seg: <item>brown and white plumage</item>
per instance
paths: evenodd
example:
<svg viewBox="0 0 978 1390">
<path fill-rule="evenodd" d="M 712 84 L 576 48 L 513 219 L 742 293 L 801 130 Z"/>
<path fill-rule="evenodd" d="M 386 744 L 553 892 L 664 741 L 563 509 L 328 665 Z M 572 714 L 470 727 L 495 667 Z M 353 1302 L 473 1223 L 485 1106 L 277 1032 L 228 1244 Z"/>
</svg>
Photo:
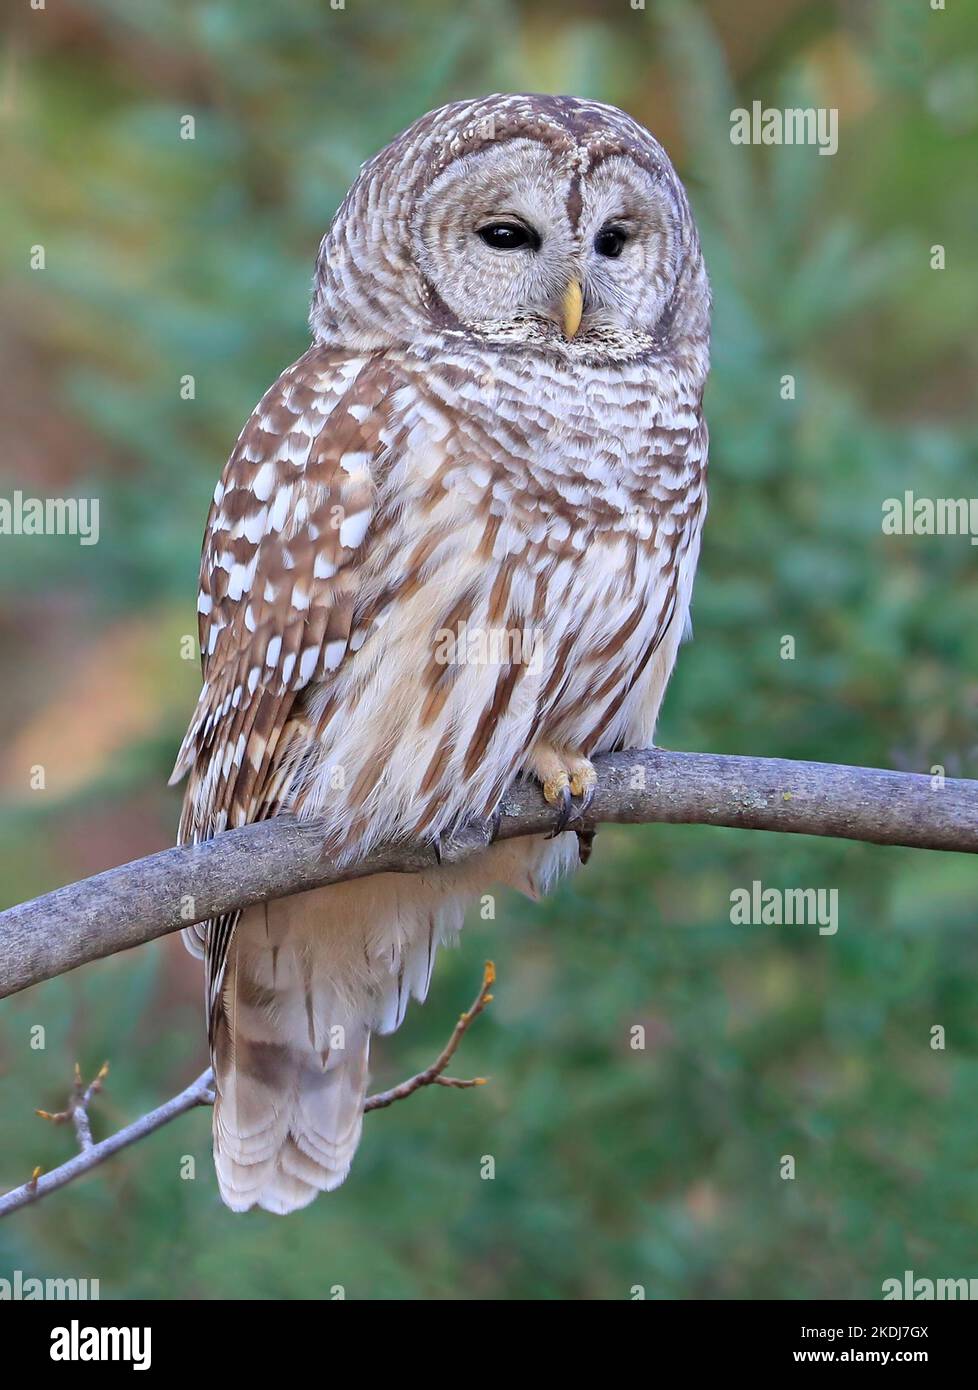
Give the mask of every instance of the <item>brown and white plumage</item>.
<svg viewBox="0 0 978 1390">
<path fill-rule="evenodd" d="M 708 355 L 709 294 L 695 229 L 682 187 L 659 144 L 617 109 L 570 98 L 502 96 L 455 104 L 425 116 L 365 166 L 322 242 L 311 316 L 314 345 L 274 383 L 245 427 L 218 486 L 205 535 L 199 607 L 204 686 L 173 775 L 190 774 L 179 837 L 190 841 L 283 811 L 322 820 L 327 848 L 351 862 L 376 843 L 399 836 L 444 836 L 468 816 L 489 816 L 516 775 L 539 775 L 550 797 L 581 790 L 588 756 L 613 748 L 648 745 L 685 625 L 705 506 L 706 431 L 700 408 Z M 188 930 L 188 944 L 205 957 L 217 1094 L 214 1152 L 222 1195 L 230 1207 L 290 1211 L 343 1180 L 359 1137 L 370 1034 L 397 1028 L 410 995 L 425 998 L 437 944 L 458 930 L 466 900 L 497 880 L 537 894 L 577 858 L 574 835 L 493 846 L 475 860 L 417 877 L 387 875 L 341 884 Z M 484 232 L 502 222 L 533 233 L 521 248 L 487 246 Z"/>
</svg>

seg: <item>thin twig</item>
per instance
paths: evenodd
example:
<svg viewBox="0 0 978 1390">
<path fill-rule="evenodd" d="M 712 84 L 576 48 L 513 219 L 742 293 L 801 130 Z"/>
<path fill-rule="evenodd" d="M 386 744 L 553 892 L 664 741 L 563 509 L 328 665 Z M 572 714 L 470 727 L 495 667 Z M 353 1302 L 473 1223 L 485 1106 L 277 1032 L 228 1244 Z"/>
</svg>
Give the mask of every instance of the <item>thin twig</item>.
<svg viewBox="0 0 978 1390">
<path fill-rule="evenodd" d="M 74 1126 L 79 1149 L 85 1151 L 93 1148 L 93 1142 L 88 1109 L 95 1095 L 102 1090 L 104 1080 L 109 1071 L 109 1063 L 104 1063 L 87 1087 L 83 1083 L 79 1063 L 75 1063 L 72 1093 L 65 1111 L 52 1113 L 41 1109 L 34 1111 L 38 1116 L 55 1124 L 60 1124 L 71 1121 Z"/>
<path fill-rule="evenodd" d="M 87 1088 L 82 1088 L 79 1068 L 76 1063 L 73 1096 L 65 1111 L 54 1113 L 38 1110 L 36 1114 L 57 1124 L 74 1118 L 81 1152 L 46 1175 L 37 1166 L 28 1182 L 0 1197 L 0 1218 L 34 1202 L 95 1168 L 117 1153 L 190 1109 L 214 1103 L 214 1075 L 209 1067 L 181 1093 L 99 1143 L 93 1143 L 86 1108 L 101 1087 L 109 1066 L 105 1064 Z M 367 1098 L 364 1103 L 364 1112 L 384 1108 L 431 1084 L 464 1089 L 486 1084 L 486 1078 L 461 1079 L 446 1077 L 443 1073 L 469 1027 L 492 1000 L 490 989 L 495 979 L 493 962 L 487 962 L 481 987 L 471 1007 L 461 1015 L 448 1042 L 432 1066 L 392 1089 Z M 84 1116 L 84 1136 L 78 1126 L 78 1113 Z"/>
<path fill-rule="evenodd" d="M 57 1168 L 46 1174 L 36 1167 L 30 1181 L 0 1197 L 0 1217 L 37 1200 L 94 1168 L 121 1150 L 159 1128 L 173 1118 L 198 1105 L 212 1102 L 212 1074 L 209 1068 L 183 1091 L 165 1103 L 99 1143 L 94 1143 Z"/>
<path fill-rule="evenodd" d="M 471 1024 L 492 1000 L 491 987 L 495 979 L 495 968 L 491 961 L 486 963 L 482 986 L 471 1007 L 459 1017 L 449 1041 L 432 1066 L 393 1088 L 368 1098 L 364 1106 L 365 1112 L 386 1107 L 409 1096 L 415 1091 L 425 1086 L 435 1084 L 460 1089 L 469 1088 L 486 1084 L 486 1078 L 479 1077 L 467 1080 L 448 1077 L 442 1075 Z"/>
</svg>

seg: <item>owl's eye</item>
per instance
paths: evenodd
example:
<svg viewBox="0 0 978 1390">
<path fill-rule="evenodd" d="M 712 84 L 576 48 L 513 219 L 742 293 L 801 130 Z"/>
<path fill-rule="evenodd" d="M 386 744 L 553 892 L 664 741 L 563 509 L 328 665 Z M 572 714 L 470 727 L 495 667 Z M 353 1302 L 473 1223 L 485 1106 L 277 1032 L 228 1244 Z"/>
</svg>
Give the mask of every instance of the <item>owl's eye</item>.
<svg viewBox="0 0 978 1390">
<path fill-rule="evenodd" d="M 527 248 L 534 250 L 540 249 L 540 238 L 536 232 L 520 223 L 494 222 L 479 228 L 477 234 L 486 245 L 495 250 L 513 250 Z"/>
<path fill-rule="evenodd" d="M 600 255 L 610 258 L 616 258 L 620 256 L 627 239 L 627 234 L 621 227 L 613 225 L 607 225 L 598 232 L 594 241 L 594 249 Z"/>
</svg>

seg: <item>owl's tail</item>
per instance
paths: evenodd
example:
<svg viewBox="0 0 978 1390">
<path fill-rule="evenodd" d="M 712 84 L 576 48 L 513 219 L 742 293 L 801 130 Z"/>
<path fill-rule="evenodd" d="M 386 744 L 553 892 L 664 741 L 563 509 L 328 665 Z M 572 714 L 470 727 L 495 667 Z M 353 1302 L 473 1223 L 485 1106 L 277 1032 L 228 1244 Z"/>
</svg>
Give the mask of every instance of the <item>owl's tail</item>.
<svg viewBox="0 0 978 1390">
<path fill-rule="evenodd" d="M 257 1206 L 281 1214 L 307 1206 L 320 1192 L 338 1187 L 347 1174 L 361 1135 L 371 1033 L 388 1034 L 399 1028 L 410 998 L 425 999 L 438 945 L 460 930 L 466 900 L 495 880 L 535 896 L 547 890 L 557 874 L 578 861 L 577 837 L 569 833 L 556 838 L 503 842 L 461 864 L 425 874 L 380 874 L 250 908 L 242 914 L 231 940 L 213 1052 L 215 1079 L 214 1156 L 222 1199 L 238 1212 Z"/>
<path fill-rule="evenodd" d="M 302 932 L 291 929 L 285 902 L 280 904 L 276 920 L 266 931 L 264 907 L 244 912 L 231 943 L 224 989 L 225 1009 L 216 1031 L 213 1059 L 216 1095 L 213 1120 L 214 1159 L 222 1199 L 231 1210 L 242 1211 L 257 1206 L 281 1215 L 306 1206 L 320 1193 L 344 1182 L 360 1138 L 367 1081 L 370 1029 L 354 1007 L 314 966 L 318 956 Z"/>
<path fill-rule="evenodd" d="M 443 871 L 433 875 L 382 874 L 297 895 L 245 910 L 235 926 L 229 949 L 212 1052 L 216 1093 L 213 1128 L 215 1164 L 222 1198 L 234 1211 L 257 1206 L 279 1214 L 303 1208 L 320 1192 L 338 1187 L 347 1175 L 361 1135 L 371 1033 L 391 1033 L 400 1025 L 410 997 L 425 999 L 438 943 L 460 927 L 464 898 L 455 874 Z"/>
</svg>

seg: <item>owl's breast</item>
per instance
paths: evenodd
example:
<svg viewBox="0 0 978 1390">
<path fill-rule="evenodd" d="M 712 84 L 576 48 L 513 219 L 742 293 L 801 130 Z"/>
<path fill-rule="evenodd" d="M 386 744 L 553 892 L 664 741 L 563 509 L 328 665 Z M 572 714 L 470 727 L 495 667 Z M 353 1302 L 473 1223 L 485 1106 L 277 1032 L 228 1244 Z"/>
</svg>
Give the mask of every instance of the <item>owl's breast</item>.
<svg viewBox="0 0 978 1390">
<path fill-rule="evenodd" d="M 408 445 L 404 478 L 432 506 L 442 493 L 454 493 L 462 507 L 496 518 L 514 544 L 521 537 L 529 547 L 541 544 L 554 553 L 582 553 L 598 535 L 632 535 L 645 540 L 669 530 L 688 503 L 699 503 L 704 487 L 706 440 L 698 385 L 663 365 L 635 361 L 597 367 L 533 357 L 447 354 L 417 378 L 403 435 Z"/>
<path fill-rule="evenodd" d="M 435 370 L 413 396 L 400 398 L 401 418 L 379 486 L 369 545 L 358 574 L 350 658 L 330 682 L 309 693 L 307 710 L 318 748 L 316 769 L 305 781 L 309 810 L 335 809 L 346 842 L 363 844 L 410 827 L 414 833 L 439 833 L 460 816 L 490 812 L 542 737 L 591 753 L 613 746 L 636 727 L 643 727 L 668 674 L 658 653 L 674 652 L 686 615 L 702 517 L 705 438 L 694 411 L 673 410 L 669 427 L 647 400 L 627 425 L 600 418 L 611 383 L 583 398 L 560 409 L 551 390 L 541 401 L 516 400 L 516 383 L 454 377 L 452 400 Z M 618 383 L 614 399 L 627 396 L 627 383 Z M 339 794 L 330 779 L 341 769 Z"/>
</svg>

